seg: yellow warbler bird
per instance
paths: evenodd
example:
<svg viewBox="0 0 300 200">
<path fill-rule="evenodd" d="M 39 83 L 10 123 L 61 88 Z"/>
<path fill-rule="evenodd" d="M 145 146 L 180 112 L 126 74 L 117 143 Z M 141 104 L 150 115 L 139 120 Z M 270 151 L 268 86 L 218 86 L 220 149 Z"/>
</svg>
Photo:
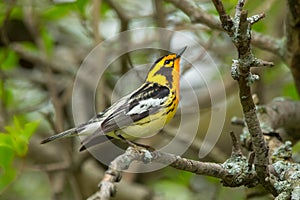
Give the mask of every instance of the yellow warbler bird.
<svg viewBox="0 0 300 200">
<path fill-rule="evenodd" d="M 172 119 L 177 109 L 179 100 L 180 84 L 180 58 L 186 48 L 186 46 L 178 52 L 166 55 L 156 60 L 149 71 L 146 78 L 145 82 L 137 89 L 119 100 L 102 112 L 101 112 L 87 122 L 76 127 L 50 137 L 42 141 L 42 144 L 61 138 L 78 135 L 89 134 L 82 142 L 82 146 L 79 151 L 104 142 L 108 139 L 118 139 L 128 141 L 130 141 L 140 137 L 146 137 L 158 132 L 161 129 Z"/>
</svg>

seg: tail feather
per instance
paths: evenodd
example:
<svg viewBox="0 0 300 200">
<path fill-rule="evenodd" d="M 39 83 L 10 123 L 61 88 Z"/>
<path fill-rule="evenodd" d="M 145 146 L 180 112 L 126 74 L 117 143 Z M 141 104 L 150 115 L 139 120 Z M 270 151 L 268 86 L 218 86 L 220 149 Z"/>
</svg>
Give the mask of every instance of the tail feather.
<svg viewBox="0 0 300 200">
<path fill-rule="evenodd" d="M 41 144 L 47 143 L 57 139 L 68 137 L 73 136 L 78 134 L 78 132 L 77 128 L 73 128 L 71 129 L 70 129 L 60 133 L 47 138 L 41 141 Z"/>
<path fill-rule="evenodd" d="M 92 138 L 88 138 L 90 139 L 82 142 L 82 146 L 80 147 L 79 151 L 83 151 L 95 145 L 101 144 L 109 140 L 113 139 L 112 137 L 104 135 L 96 135 Z"/>
<path fill-rule="evenodd" d="M 91 123 L 83 124 L 79 126 L 65 131 L 58 134 L 52 136 L 41 141 L 41 144 L 47 143 L 57 139 L 59 139 L 73 136 L 77 136 L 80 134 L 87 133 L 88 136 L 84 139 L 81 141 L 82 145 L 80 149 L 80 151 L 82 151 L 95 145 L 103 143 L 109 140 L 113 139 L 113 137 L 109 136 L 108 136 L 99 128 L 99 124 L 98 122 L 96 123 Z"/>
<path fill-rule="evenodd" d="M 82 145 L 79 151 L 82 151 L 95 145 L 100 144 L 112 139 L 114 138 L 103 133 L 104 132 L 100 129 L 97 129 L 97 130 L 93 132 L 94 133 L 84 139 L 81 143 Z"/>
</svg>

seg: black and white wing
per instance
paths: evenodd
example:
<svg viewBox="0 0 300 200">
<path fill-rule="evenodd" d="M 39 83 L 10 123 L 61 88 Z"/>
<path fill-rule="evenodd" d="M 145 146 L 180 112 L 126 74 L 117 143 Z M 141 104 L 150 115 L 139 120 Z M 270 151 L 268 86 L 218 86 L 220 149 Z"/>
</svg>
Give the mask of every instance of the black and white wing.
<svg viewBox="0 0 300 200">
<path fill-rule="evenodd" d="M 106 111 L 103 117 L 103 120 L 100 127 L 94 133 L 83 140 L 82 145 L 86 148 L 98 144 L 96 140 L 102 135 L 102 136 L 113 131 L 121 129 L 127 127 L 151 114 L 157 113 L 162 109 L 162 105 L 168 98 L 170 91 L 168 87 L 162 86 L 155 83 L 146 83 L 138 89 L 129 95 L 121 99 L 115 103 L 109 108 Z"/>
</svg>

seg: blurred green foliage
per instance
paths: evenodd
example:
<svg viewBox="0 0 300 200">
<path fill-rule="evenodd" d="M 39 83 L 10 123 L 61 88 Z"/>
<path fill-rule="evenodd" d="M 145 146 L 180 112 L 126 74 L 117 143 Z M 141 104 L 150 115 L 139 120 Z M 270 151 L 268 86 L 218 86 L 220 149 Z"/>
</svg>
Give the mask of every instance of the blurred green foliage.
<svg viewBox="0 0 300 200">
<path fill-rule="evenodd" d="M 21 113 L 14 115 L 9 114 L 3 111 L 9 112 L 12 110 L 16 110 L 20 104 L 16 96 L 14 96 L 14 90 L 16 89 L 12 84 L 8 84 L 8 79 L 0 79 L 0 101 L 2 105 L 2 116 L 4 120 L 5 118 L 7 124 L 11 124 L 2 127 L 4 130 L 0 132 L 0 193 L 15 179 L 20 169 L 19 167 L 15 165 L 16 160 L 25 157 L 28 151 L 28 145 L 31 137 L 39 125 L 39 121 L 33 121 L 29 122 L 26 118 L 26 113 Z M 0 60 L 1 64 L 0 69 L 3 72 L 8 72 L 13 70 L 17 65 L 19 59 L 16 53 L 8 48 L 0 48 Z"/>
<path fill-rule="evenodd" d="M 24 99 L 21 95 L 17 97 L 14 93 L 18 88 L 12 83 L 17 81 L 12 80 L 5 75 L 7 73 L 12 73 L 19 66 L 19 56 L 10 48 L 5 46 L 1 46 L 0 51 L 0 73 L 1 77 L 0 82 L 0 89 L 1 117 L 5 124 L 4 127 L 0 127 L 0 194 L 12 183 L 21 171 L 21 168 L 18 161 L 23 159 L 27 154 L 30 139 L 36 130 L 39 124 L 39 121 L 32 121 L 27 118 L 27 113 L 14 113 L 24 104 Z M 17 6 L 12 10 L 10 17 L 12 19 L 21 19 L 23 16 L 21 7 Z M 1 14 L 1 25 L 3 24 L 5 15 L 4 9 L 0 9 Z M 6 8 L 10 5 L 5 4 L 1 1 L 0 5 L 2 8 Z"/>
<path fill-rule="evenodd" d="M 299 96 L 296 88 L 294 82 L 290 82 L 290 83 L 285 84 L 283 88 L 283 96 L 286 96 L 290 98 L 295 100 L 299 100 Z"/>
<path fill-rule="evenodd" d="M 0 134 L 0 193 L 12 182 L 20 172 L 20 166 L 16 164 L 18 160 L 23 159 L 26 155 L 28 151 L 28 143 L 39 125 L 39 121 L 34 121 L 30 120 L 26 112 L 7 116 L 7 124 Z M 87 30 L 84 34 L 88 35 L 91 22 L 91 15 L 92 1 L 88 0 L 79 0 L 69 3 L 58 3 L 56 4 L 51 1 L 28 1 L 34 5 L 28 5 L 31 10 L 38 20 L 39 24 L 38 34 L 44 47 L 44 53 L 49 56 L 55 51 L 55 45 L 61 41 L 57 41 L 50 29 L 54 26 L 65 19 L 70 18 L 78 20 Z M 172 169 L 162 170 L 163 177 L 159 180 L 154 178 L 147 182 L 162 199 L 200 199 L 200 196 L 195 196 L 196 192 L 191 191 L 191 180 L 194 174 Z M 267 12 L 266 18 L 253 26 L 253 30 L 263 34 L 280 35 L 279 27 L 278 23 L 284 14 L 281 11 L 285 3 L 284 1 L 269 1 L 254 0 L 250 1 L 246 1 L 246 7 L 249 11 L 249 15 Z M 282 76 L 290 75 L 285 65 L 276 63 L 276 67 L 265 70 L 262 76 L 265 85 L 276 85 L 275 89 L 280 95 L 284 95 L 298 100 L 298 97 L 293 82 L 289 80 L 278 87 L 279 80 L 282 81 Z M 8 82 L 11 80 L 0 79 L 0 99 L 3 107 L 8 110 L 18 110 L 20 106 L 26 107 L 21 96 L 17 98 L 14 94 L 18 86 Z M 41 194 L 39 195 L 42 183 L 47 179 L 43 176 L 42 180 L 40 174 L 35 176 L 31 173 L 29 176 L 25 173 L 21 175 L 20 182 L 16 182 L 12 191 L 17 191 L 21 193 L 21 189 L 35 192 L 35 199 L 47 199 Z M 18 67 L 19 56 L 9 48 L 0 47 L 0 70 L 7 71 L 13 70 Z M 241 199 L 243 196 L 240 189 L 220 188 L 219 195 L 215 195 L 215 199 Z M 27 16 L 24 12 L 27 1 L 19 1 L 13 8 L 9 18 L 23 21 L 23 18 Z M 195 1 L 202 9 L 218 18 L 216 10 L 211 2 Z M 107 12 L 117 20 L 114 12 L 104 0 L 99 11 L 101 18 L 104 22 Z M 142 63 L 146 60 L 153 60 L 153 58 L 149 59 L 148 50 L 145 54 L 137 52 L 131 54 L 134 64 Z M 40 53 L 41 50 L 34 41 L 19 41 L 29 52 Z M 7 10 L 11 5 L 4 3 L 7 1 L 0 1 L 0 24 L 2 27 Z M 227 61 L 221 64 L 226 66 L 228 71 L 232 57 L 235 52 L 229 51 L 223 51 L 219 54 Z M 209 38 L 216 31 L 212 30 L 198 29 L 199 41 Z M 224 44 L 228 38 L 222 33 L 213 41 L 215 47 Z M 232 14 L 235 8 L 236 0 L 223 1 L 228 12 Z M 116 82 L 118 77 L 109 70 L 106 74 L 108 80 L 112 80 Z M 210 183 L 219 184 L 215 179 L 206 178 L 201 184 L 206 185 Z M 171 12 L 165 13 L 171 16 L 175 9 L 167 3 L 162 4 L 167 7 Z M 296 157 L 300 151 L 300 143 L 294 147 Z M 143 20 L 152 21 L 150 16 L 140 16 Z M 35 179 L 30 186 L 25 184 L 31 178 Z M 23 194 L 14 194 L 17 200 Z M 25 195 L 27 199 L 31 197 L 28 191 Z M 130 1 L 126 1 L 126 6 L 130 7 Z M 134 13 L 129 13 L 129 17 L 134 17 Z M 83 27 L 75 27 L 71 30 L 79 29 Z M 168 19 L 170 23 L 173 27 L 172 20 Z M 76 43 L 78 49 L 82 47 Z M 129 24 L 134 28 L 139 28 Z M 35 188 L 39 188 L 37 192 Z"/>
<path fill-rule="evenodd" d="M 14 116 L 13 125 L 5 127 L 6 132 L 0 132 L 0 168 L 1 166 L 0 175 L 0 193 L 4 189 L 13 181 L 16 176 L 17 172 L 17 168 L 14 167 L 14 160 L 18 157 L 22 158 L 27 155 L 29 141 L 31 137 L 35 131 L 38 126 L 39 122 L 37 121 L 25 123 L 20 119 Z"/>
<path fill-rule="evenodd" d="M 17 65 L 18 59 L 18 57 L 15 52 L 9 49 L 0 48 L 0 61 L 2 61 L 1 64 L 0 68 L 3 70 L 8 70 L 13 68 Z"/>
</svg>

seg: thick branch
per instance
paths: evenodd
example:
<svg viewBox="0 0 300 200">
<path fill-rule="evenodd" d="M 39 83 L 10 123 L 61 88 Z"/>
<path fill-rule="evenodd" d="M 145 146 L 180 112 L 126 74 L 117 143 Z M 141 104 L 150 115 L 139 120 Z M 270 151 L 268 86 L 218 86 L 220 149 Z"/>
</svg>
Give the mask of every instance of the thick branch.
<svg viewBox="0 0 300 200">
<path fill-rule="evenodd" d="M 257 180 L 255 171 L 247 170 L 249 169 L 247 160 L 244 156 L 239 153 L 233 153 L 231 158 L 226 161 L 225 163 L 221 164 L 197 161 L 188 159 L 175 155 L 158 151 L 153 151 L 151 152 L 145 149 L 140 149 L 129 147 L 124 154 L 121 155 L 112 161 L 102 180 L 100 184 L 99 183 L 100 190 L 89 198 L 89 200 L 95 200 L 97 199 L 106 200 L 115 194 L 116 190 L 114 183 L 120 181 L 122 171 L 128 169 L 131 163 L 135 161 L 144 162 L 144 163 L 155 162 L 168 165 L 177 169 L 191 172 L 200 175 L 205 175 L 215 177 L 221 179 L 224 185 L 234 187 L 241 186 L 239 185 L 253 186 L 257 184 Z M 235 148 L 237 145 L 235 142 Z"/>
<path fill-rule="evenodd" d="M 258 78 L 250 73 L 250 68 L 257 66 L 257 58 L 255 58 L 251 51 L 250 40 L 251 42 L 251 23 L 254 21 L 252 17 L 251 20 L 248 20 L 248 15 L 246 10 L 243 10 L 244 0 L 239 0 L 237 5 L 235 18 L 231 20 L 234 24 L 230 30 L 225 30 L 231 38 L 233 43 L 236 47 L 238 52 L 238 60 L 234 60 L 232 67 L 232 74 L 234 79 L 238 81 L 240 92 L 240 101 L 242 105 L 245 121 L 251 136 L 253 150 L 254 150 L 256 158 L 255 163 L 255 169 L 259 178 L 260 182 L 264 187 L 275 195 L 278 195 L 272 184 L 268 181 L 269 179 L 268 162 L 269 162 L 268 155 L 268 149 L 265 142 L 258 118 L 257 118 L 255 105 L 252 98 L 250 84 Z M 214 4 L 217 5 L 216 8 L 219 13 L 220 17 L 223 27 L 229 26 L 223 21 L 224 12 L 219 4 L 222 4 L 220 0 L 213 0 Z"/>
<path fill-rule="evenodd" d="M 157 162 L 167 164 L 172 167 L 181 170 L 192 172 L 199 175 L 206 175 L 222 179 L 227 176 L 225 175 L 227 174 L 224 168 L 219 164 L 215 163 L 201 162 L 180 157 L 180 156 L 175 155 L 162 152 L 156 152 L 156 157 L 155 162 Z"/>
</svg>

